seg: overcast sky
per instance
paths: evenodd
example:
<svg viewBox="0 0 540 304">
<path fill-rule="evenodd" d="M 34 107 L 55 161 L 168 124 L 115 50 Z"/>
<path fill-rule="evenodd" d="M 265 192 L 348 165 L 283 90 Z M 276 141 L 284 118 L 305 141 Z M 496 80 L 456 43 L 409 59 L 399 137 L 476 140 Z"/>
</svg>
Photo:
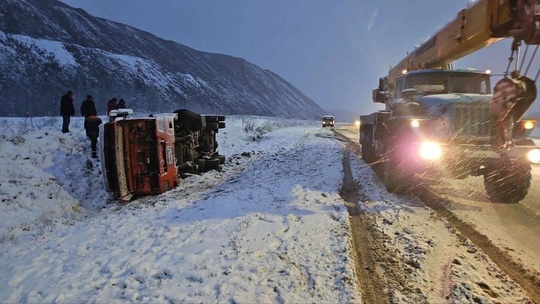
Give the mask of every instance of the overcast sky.
<svg viewBox="0 0 540 304">
<path fill-rule="evenodd" d="M 127 24 L 154 34 L 159 37 L 175 41 L 198 50 L 226 54 L 243 58 L 263 68 L 275 72 L 299 89 L 330 113 L 337 110 L 348 110 L 361 114 L 366 114 L 380 108 L 371 101 L 371 90 L 377 86 L 379 77 L 386 75 L 389 66 L 397 64 L 416 45 L 420 44 L 457 15 L 460 9 L 467 5 L 467 0 L 245 0 L 218 1 L 212 0 L 61 0 L 69 5 L 83 9 L 96 16 Z M 457 67 L 491 68 L 496 71 L 509 56 L 509 43 L 497 45 L 458 62 Z"/>
</svg>

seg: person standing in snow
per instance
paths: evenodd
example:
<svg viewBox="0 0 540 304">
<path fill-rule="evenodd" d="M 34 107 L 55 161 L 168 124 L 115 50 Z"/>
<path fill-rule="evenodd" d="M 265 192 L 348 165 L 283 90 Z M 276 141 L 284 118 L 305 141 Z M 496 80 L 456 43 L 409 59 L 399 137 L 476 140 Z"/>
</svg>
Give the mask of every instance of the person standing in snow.
<svg viewBox="0 0 540 304">
<path fill-rule="evenodd" d="M 112 99 L 108 101 L 107 106 L 107 115 L 109 115 L 112 110 L 116 109 L 117 105 L 117 100 L 116 98 L 112 98 Z"/>
<path fill-rule="evenodd" d="M 122 99 L 120 99 L 116 107 L 116 109 L 123 109 L 127 108 L 125 104 L 125 101 Z"/>
<path fill-rule="evenodd" d="M 102 122 L 102 121 L 98 116 L 94 115 L 91 115 L 85 118 L 84 127 L 85 128 L 87 137 L 89 138 L 91 142 L 92 158 L 97 158 L 97 142 L 99 135 L 99 126 Z"/>
<path fill-rule="evenodd" d="M 74 97 L 73 92 L 69 90 L 66 94 L 61 97 L 60 112 L 61 115 L 63 119 L 62 133 L 67 133 L 71 131 L 69 131 L 70 117 L 75 115 L 75 111 L 73 103 Z"/>
<path fill-rule="evenodd" d="M 93 116 L 97 115 L 97 112 L 93 98 L 91 95 L 87 95 L 87 97 L 85 101 L 83 101 L 83 102 L 80 109 L 82 117 L 83 115 L 86 119 L 86 117 Z"/>
</svg>

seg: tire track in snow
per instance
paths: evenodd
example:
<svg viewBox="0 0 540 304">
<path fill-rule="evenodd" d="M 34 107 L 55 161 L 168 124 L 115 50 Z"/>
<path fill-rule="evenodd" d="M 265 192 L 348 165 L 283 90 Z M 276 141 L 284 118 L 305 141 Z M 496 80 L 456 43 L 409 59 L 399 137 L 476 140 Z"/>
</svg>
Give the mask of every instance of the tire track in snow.
<svg viewBox="0 0 540 304">
<path fill-rule="evenodd" d="M 540 274 L 526 268 L 498 247 L 486 236 L 478 231 L 471 225 L 461 220 L 451 211 L 444 205 L 450 205 L 447 199 L 441 197 L 432 192 L 427 186 L 420 186 L 413 190 L 413 194 L 419 198 L 429 207 L 438 213 L 441 217 L 445 218 L 464 236 L 483 251 L 493 262 L 511 278 L 522 287 L 525 292 L 530 296 L 533 301 L 540 304 Z"/>
<path fill-rule="evenodd" d="M 357 275 L 357 283 L 360 288 L 360 292 L 364 303 L 388 303 L 390 298 L 381 291 L 385 290 L 386 285 L 381 273 L 375 269 L 378 248 L 374 248 L 377 240 L 369 226 L 374 224 L 372 219 L 365 213 L 356 208 L 356 203 L 362 199 L 360 193 L 359 186 L 354 180 L 350 165 L 349 152 L 349 147 L 343 150 L 343 183 L 340 191 L 340 195 L 346 203 L 349 212 L 350 218 L 352 238 L 352 245 L 354 249 L 355 257 L 355 268 Z"/>
</svg>

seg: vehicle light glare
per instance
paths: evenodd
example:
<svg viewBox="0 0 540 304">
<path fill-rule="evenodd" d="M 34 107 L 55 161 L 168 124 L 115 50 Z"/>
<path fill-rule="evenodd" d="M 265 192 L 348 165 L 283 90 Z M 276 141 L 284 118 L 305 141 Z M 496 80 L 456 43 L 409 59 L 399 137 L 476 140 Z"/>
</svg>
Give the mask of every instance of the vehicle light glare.
<svg viewBox="0 0 540 304">
<path fill-rule="evenodd" d="M 360 124 L 361 124 L 359 120 L 356 120 L 355 122 L 355 126 L 360 126 Z"/>
<path fill-rule="evenodd" d="M 406 74 L 407 72 L 407 71 L 405 68 L 403 71 L 402 69 L 402 74 Z"/>
<path fill-rule="evenodd" d="M 440 145 L 436 143 L 430 142 L 425 142 L 421 144 L 420 149 L 420 156 L 425 159 L 428 160 L 435 160 L 440 158 L 442 154 L 442 149 Z"/>
<path fill-rule="evenodd" d="M 526 121 L 524 124 L 524 128 L 528 130 L 529 130 L 534 128 L 534 122 L 530 121 Z"/>
<path fill-rule="evenodd" d="M 533 149 L 527 153 L 527 157 L 531 163 L 536 163 L 536 164 L 540 163 L 540 149 Z"/>
<path fill-rule="evenodd" d="M 411 123 L 411 127 L 416 128 L 418 128 L 420 126 L 420 122 L 418 120 L 414 119 L 412 121 L 411 119 L 410 125 Z"/>
</svg>

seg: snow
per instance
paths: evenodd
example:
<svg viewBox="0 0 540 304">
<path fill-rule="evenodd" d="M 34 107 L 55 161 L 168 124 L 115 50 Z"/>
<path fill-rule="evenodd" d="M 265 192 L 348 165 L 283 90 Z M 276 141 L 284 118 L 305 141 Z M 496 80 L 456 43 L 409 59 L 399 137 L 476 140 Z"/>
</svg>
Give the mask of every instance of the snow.
<svg viewBox="0 0 540 304">
<path fill-rule="evenodd" d="M 0 205 L 1 239 L 3 249 L 0 255 L 0 302 L 278 302 L 359 302 L 349 243 L 348 213 L 338 192 L 342 176 L 340 165 L 343 146 L 330 132 L 313 123 L 251 117 L 227 117 L 227 127 L 219 133 L 220 152 L 229 157 L 223 169 L 184 179 L 179 187 L 159 196 L 145 197 L 123 206 L 110 201 L 101 183 L 98 160 L 89 159 L 89 143 L 84 136 L 81 118 L 72 119 L 71 134 L 61 134 L 61 120 L 5 119 L 3 126 L 18 126 L 0 129 L 0 165 L 8 170 L 0 178 L 0 193 L 4 202 Z M 254 128 L 245 128 L 247 121 Z"/>
<path fill-rule="evenodd" d="M 99 50 L 103 53 L 110 57 L 116 63 L 120 63 L 123 70 L 132 75 L 137 75 L 142 77 L 148 84 L 164 90 L 170 83 L 174 83 L 174 75 L 166 71 L 163 71 L 155 62 L 151 60 L 133 56 L 106 52 Z M 194 79 L 187 79 L 185 74 L 182 74 L 184 80 L 192 84 L 197 84 Z M 175 87 L 175 90 L 181 94 L 183 94 L 182 90 Z"/>
<path fill-rule="evenodd" d="M 221 171 L 213 171 L 183 179 L 178 187 L 161 195 L 143 197 L 125 205 L 112 201 L 103 186 L 99 160 L 90 158 L 89 142 L 84 135 L 81 118 L 73 118 L 70 128 L 72 133 L 62 135 L 60 118 L 4 118 L 0 124 L 0 195 L 0 303 L 149 302 L 216 302 L 275 303 L 294 302 L 361 303 L 361 292 L 356 275 L 349 214 L 339 193 L 344 179 L 344 143 L 329 129 L 321 128 L 318 121 L 312 122 L 250 116 L 231 116 L 218 134 L 219 152 L 228 158 Z M 381 237 L 376 247 L 384 259 L 373 262 L 385 264 L 386 274 L 394 278 L 382 292 L 394 303 L 529 303 L 526 294 L 484 254 L 447 222 L 411 195 L 396 196 L 387 192 L 369 166 L 350 150 L 345 150 L 359 194 L 356 208 L 374 219 L 372 227 Z"/>
<path fill-rule="evenodd" d="M 74 67 L 78 66 L 77 62 L 71 53 L 67 51 L 62 42 L 43 39 L 37 39 L 24 35 L 6 35 L 2 33 L 3 34 L 0 38 L 5 40 L 7 36 L 16 40 L 33 48 L 44 51 L 54 56 L 55 60 L 61 65 L 69 67 Z"/>
</svg>

